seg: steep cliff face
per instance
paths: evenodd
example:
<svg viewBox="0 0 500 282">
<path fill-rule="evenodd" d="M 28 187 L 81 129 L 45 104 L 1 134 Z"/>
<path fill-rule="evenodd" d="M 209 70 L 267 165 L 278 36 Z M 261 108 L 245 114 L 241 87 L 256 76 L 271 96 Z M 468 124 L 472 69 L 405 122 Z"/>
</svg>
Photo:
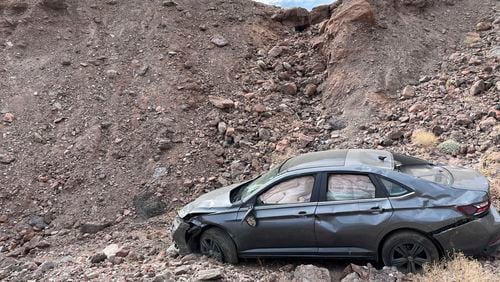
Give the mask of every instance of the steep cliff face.
<svg viewBox="0 0 500 282">
<path fill-rule="evenodd" d="M 325 87 L 331 96 L 325 96 L 325 101 L 334 111 L 341 106 L 338 102 L 345 103 L 344 111 L 347 119 L 354 117 L 363 119 L 371 116 L 380 109 L 379 103 L 399 97 L 400 90 L 407 84 L 417 84 L 421 73 L 439 72 L 440 66 L 435 63 L 442 56 L 463 40 L 463 35 L 478 21 L 474 14 L 484 14 L 487 5 L 480 7 L 469 1 L 375 1 L 361 0 L 359 1 L 347 1 L 334 12 L 330 20 L 325 23 L 323 29 L 325 38 L 322 49 L 329 60 L 329 79 Z"/>
</svg>

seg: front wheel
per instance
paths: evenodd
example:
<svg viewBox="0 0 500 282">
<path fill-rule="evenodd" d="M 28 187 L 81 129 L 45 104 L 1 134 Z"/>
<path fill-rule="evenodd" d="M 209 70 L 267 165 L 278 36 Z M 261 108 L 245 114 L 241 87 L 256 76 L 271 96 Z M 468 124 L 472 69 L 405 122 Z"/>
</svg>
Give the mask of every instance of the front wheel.
<svg viewBox="0 0 500 282">
<path fill-rule="evenodd" d="M 439 260 L 439 254 L 438 250 L 433 242 L 424 236 L 415 232 L 410 232 L 406 231 L 396 233 L 387 239 L 382 248 L 382 258 L 385 265 L 397 267 L 401 272 L 408 273 L 412 272 L 413 273 L 421 271 L 424 265 Z"/>
<path fill-rule="evenodd" d="M 207 230 L 201 235 L 200 240 L 200 250 L 201 254 L 215 259 L 221 262 L 224 262 L 234 264 L 238 263 L 238 257 L 235 245 L 231 237 L 227 233 L 220 229 L 216 228 L 212 228 Z"/>
</svg>

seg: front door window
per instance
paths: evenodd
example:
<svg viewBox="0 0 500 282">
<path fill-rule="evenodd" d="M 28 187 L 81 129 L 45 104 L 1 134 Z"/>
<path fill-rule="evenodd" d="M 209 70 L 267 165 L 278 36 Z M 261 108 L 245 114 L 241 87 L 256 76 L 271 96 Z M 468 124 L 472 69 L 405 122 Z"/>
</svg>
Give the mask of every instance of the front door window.
<svg viewBox="0 0 500 282">
<path fill-rule="evenodd" d="M 259 203 L 265 205 L 288 204 L 309 202 L 311 197 L 312 192 L 314 185 L 314 176 L 305 176 L 303 177 L 299 177 L 289 180 L 284 181 L 276 185 L 267 191 L 259 197 Z"/>
</svg>

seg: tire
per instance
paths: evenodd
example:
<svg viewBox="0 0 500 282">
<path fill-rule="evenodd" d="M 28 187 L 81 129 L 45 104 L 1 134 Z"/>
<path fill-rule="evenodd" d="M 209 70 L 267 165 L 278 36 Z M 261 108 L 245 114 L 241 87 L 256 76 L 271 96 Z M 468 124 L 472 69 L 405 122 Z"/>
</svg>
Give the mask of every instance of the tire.
<svg viewBox="0 0 500 282">
<path fill-rule="evenodd" d="M 218 228 L 210 228 L 203 233 L 200 237 L 200 252 L 204 255 L 211 257 L 219 261 L 232 264 L 238 264 L 238 256 L 237 252 L 236 247 L 232 239 L 227 233 L 222 230 Z"/>
<path fill-rule="evenodd" d="M 392 235 L 385 241 L 381 251 L 381 255 L 384 265 L 389 266 L 396 266 L 401 271 L 405 273 L 421 271 L 424 264 L 430 263 L 439 260 L 439 252 L 435 244 L 428 238 L 418 233 L 409 231 L 401 231 Z"/>
</svg>

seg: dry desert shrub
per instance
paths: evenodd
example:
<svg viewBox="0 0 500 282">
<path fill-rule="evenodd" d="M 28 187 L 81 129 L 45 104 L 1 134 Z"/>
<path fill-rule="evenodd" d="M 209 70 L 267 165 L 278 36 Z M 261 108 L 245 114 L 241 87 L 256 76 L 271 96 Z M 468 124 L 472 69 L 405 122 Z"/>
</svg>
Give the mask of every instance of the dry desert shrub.
<svg viewBox="0 0 500 282">
<path fill-rule="evenodd" d="M 447 260 L 424 267 L 424 273 L 417 276 L 415 280 L 421 282 L 460 282 L 464 281 L 477 282 L 483 282 L 498 281 L 498 277 L 493 273 L 487 269 L 477 260 L 465 257 L 463 254 L 459 253 L 454 255 L 450 260 Z"/>
<path fill-rule="evenodd" d="M 412 143 L 417 146 L 425 148 L 432 148 L 437 144 L 438 140 L 438 139 L 433 133 L 426 130 L 420 129 L 419 130 L 415 130 L 412 135 Z"/>
</svg>

